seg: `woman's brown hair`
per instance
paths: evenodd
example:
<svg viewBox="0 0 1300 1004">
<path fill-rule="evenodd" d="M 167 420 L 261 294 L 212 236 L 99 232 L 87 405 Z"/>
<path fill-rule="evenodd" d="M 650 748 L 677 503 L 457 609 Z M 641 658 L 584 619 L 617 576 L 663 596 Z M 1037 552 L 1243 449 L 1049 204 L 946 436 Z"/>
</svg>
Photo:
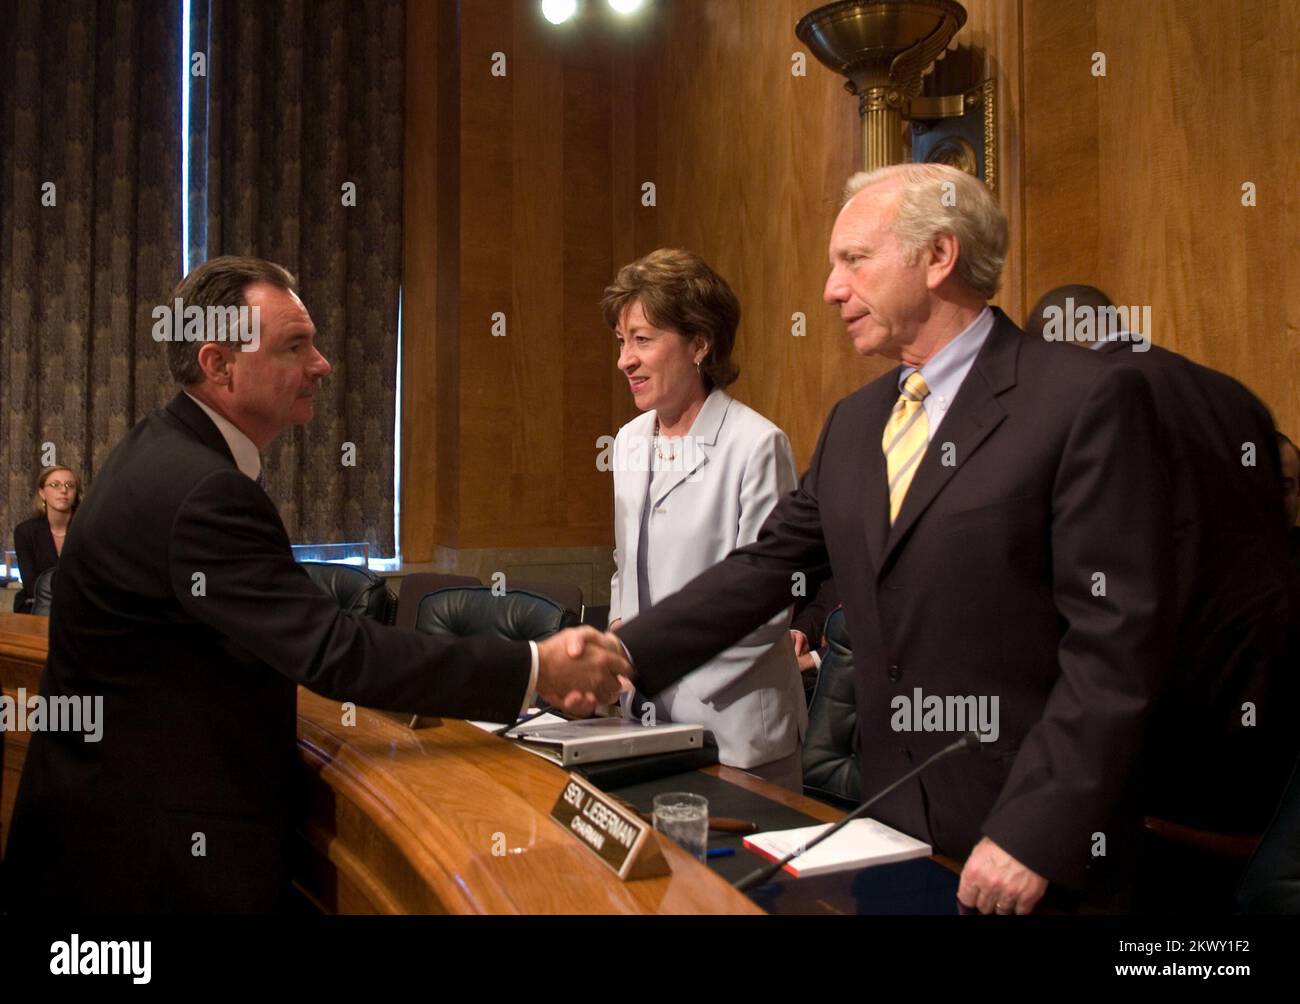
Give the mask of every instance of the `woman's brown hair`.
<svg viewBox="0 0 1300 1004">
<path fill-rule="evenodd" d="M 611 330 L 616 330 L 625 311 L 639 300 L 648 321 L 656 328 L 674 331 L 688 340 L 700 335 L 708 344 L 708 351 L 699 368 L 707 389 L 726 387 L 736 380 L 740 371 L 731 358 L 741 314 L 740 304 L 727 282 L 696 254 L 680 249 L 659 249 L 622 268 L 612 284 L 606 288 L 601 303 L 602 316 Z"/>
</svg>

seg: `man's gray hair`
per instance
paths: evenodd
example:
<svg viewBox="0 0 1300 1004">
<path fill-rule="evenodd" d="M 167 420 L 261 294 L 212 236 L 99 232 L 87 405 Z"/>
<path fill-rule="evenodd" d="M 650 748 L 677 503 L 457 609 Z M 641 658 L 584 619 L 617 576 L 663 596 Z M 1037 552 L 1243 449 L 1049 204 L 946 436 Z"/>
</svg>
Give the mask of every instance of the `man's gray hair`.
<svg viewBox="0 0 1300 1004">
<path fill-rule="evenodd" d="M 1005 215 L 983 182 L 959 169 L 941 164 L 907 163 L 854 174 L 846 184 L 843 201 L 844 206 L 865 188 L 886 181 L 901 180 L 894 219 L 889 227 L 903 249 L 907 263 L 914 264 L 938 234 L 947 233 L 957 238 L 959 250 L 955 273 L 961 283 L 987 300 L 997 293 L 1008 247 L 1008 223 Z"/>
</svg>

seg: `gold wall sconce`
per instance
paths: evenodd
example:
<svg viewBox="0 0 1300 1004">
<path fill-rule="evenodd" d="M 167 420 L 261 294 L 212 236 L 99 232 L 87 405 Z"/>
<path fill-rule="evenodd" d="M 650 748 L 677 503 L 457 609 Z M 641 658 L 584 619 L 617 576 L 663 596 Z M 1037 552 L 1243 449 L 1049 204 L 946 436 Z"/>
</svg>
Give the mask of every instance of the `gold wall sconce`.
<svg viewBox="0 0 1300 1004">
<path fill-rule="evenodd" d="M 904 131 L 910 129 L 911 160 L 952 164 L 983 180 L 996 191 L 996 126 L 994 81 L 984 81 L 960 94 L 933 97 L 921 95 L 923 74 L 943 52 L 966 21 L 966 10 L 955 0 L 838 0 L 809 12 L 797 23 L 795 34 L 824 65 L 847 78 L 845 89 L 858 98 L 863 127 L 862 167 L 865 171 L 909 160 Z"/>
</svg>

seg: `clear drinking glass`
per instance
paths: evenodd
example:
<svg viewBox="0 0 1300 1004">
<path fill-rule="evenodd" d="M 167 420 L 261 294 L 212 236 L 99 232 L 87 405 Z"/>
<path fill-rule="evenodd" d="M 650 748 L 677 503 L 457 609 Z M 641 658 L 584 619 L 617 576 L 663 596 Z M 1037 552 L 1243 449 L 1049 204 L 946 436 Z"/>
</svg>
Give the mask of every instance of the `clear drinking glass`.
<svg viewBox="0 0 1300 1004">
<path fill-rule="evenodd" d="M 656 795 L 653 801 L 653 821 L 655 830 L 671 838 L 689 853 L 702 862 L 706 860 L 708 832 L 708 802 L 705 797 L 689 793 L 675 792 Z"/>
</svg>

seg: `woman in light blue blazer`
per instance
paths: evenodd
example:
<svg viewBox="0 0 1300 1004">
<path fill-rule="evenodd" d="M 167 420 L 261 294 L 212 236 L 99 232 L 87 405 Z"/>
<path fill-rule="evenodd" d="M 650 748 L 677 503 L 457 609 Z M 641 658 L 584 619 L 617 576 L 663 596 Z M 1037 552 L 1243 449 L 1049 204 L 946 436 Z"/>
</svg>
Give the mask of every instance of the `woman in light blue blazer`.
<svg viewBox="0 0 1300 1004">
<path fill-rule="evenodd" d="M 619 430 L 613 448 L 616 571 L 611 582 L 611 629 L 675 591 L 737 547 L 752 542 L 779 497 L 796 487 L 796 475 L 789 440 L 778 427 L 722 390 L 739 375 L 731 357 L 741 306 L 726 282 L 696 255 L 681 250 L 659 250 L 622 269 L 602 300 L 602 312 L 619 345 L 618 365 L 642 414 Z M 800 674 L 789 632 L 789 609 L 652 700 L 638 694 L 624 702 L 628 714 L 645 718 L 652 702 L 656 719 L 701 724 L 715 734 L 722 761 L 799 792 L 803 786 L 799 754 L 808 719 Z"/>
</svg>

